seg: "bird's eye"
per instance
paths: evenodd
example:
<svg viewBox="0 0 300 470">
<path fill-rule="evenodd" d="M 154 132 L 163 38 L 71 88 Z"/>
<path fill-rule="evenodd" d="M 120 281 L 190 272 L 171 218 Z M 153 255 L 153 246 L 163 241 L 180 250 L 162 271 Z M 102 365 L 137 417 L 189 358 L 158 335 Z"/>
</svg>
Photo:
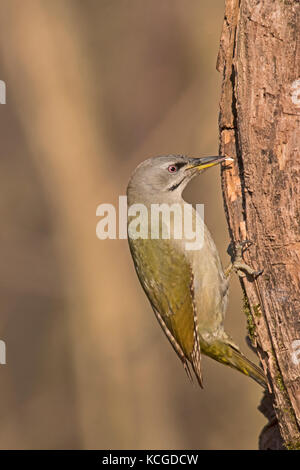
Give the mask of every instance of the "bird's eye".
<svg viewBox="0 0 300 470">
<path fill-rule="evenodd" d="M 177 167 L 175 165 L 171 165 L 168 167 L 168 171 L 171 173 L 173 173 L 177 172 Z"/>
</svg>

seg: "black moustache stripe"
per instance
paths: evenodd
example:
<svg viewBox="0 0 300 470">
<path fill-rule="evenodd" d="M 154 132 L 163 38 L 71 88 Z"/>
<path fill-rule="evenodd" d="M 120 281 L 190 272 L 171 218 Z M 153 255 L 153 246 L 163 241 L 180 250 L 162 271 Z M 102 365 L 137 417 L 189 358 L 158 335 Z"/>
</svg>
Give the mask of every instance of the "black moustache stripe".
<svg viewBox="0 0 300 470">
<path fill-rule="evenodd" d="M 179 182 L 175 184 L 168 188 L 169 191 L 173 191 L 179 187 L 184 180 L 185 180 L 186 176 L 184 176 Z"/>
</svg>

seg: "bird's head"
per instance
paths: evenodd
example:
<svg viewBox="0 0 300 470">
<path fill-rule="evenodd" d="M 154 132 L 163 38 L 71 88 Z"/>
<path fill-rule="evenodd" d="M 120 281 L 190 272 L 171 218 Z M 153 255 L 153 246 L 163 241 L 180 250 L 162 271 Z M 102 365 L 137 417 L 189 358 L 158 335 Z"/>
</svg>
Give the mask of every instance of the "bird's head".
<svg viewBox="0 0 300 470">
<path fill-rule="evenodd" d="M 190 158 L 186 156 L 178 155 L 169 155 L 165 156 L 153 157 L 142 162 L 135 170 L 132 175 L 127 189 L 128 195 L 136 193 L 140 195 L 144 194 L 148 194 L 154 197 L 161 194 L 169 194 L 175 197 L 181 194 L 188 182 L 195 176 L 206 169 L 225 161 L 233 161 L 231 158 L 223 156 L 213 156 L 198 158 Z"/>
</svg>

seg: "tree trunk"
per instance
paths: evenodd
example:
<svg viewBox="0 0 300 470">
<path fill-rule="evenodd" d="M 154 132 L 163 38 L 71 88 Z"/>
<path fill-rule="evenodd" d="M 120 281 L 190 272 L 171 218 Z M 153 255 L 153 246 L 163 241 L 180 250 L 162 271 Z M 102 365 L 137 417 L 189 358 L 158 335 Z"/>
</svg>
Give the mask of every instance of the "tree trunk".
<svg viewBox="0 0 300 470">
<path fill-rule="evenodd" d="M 263 274 L 254 280 L 247 277 L 241 281 L 245 296 L 245 310 L 248 317 L 249 332 L 252 342 L 256 348 L 269 382 L 269 393 L 265 395 L 260 409 L 269 419 L 269 423 L 260 435 L 260 449 L 300 448 L 300 278 L 299 274 L 300 258 L 300 162 L 298 149 L 300 132 L 300 5 L 298 0 L 226 0 L 224 21 L 217 67 L 223 76 L 220 110 L 220 152 L 235 159 L 231 169 L 223 170 L 222 178 L 224 201 L 230 233 L 234 243 L 247 238 L 253 242 L 244 255 L 246 262 L 258 270 L 263 269 Z"/>
</svg>

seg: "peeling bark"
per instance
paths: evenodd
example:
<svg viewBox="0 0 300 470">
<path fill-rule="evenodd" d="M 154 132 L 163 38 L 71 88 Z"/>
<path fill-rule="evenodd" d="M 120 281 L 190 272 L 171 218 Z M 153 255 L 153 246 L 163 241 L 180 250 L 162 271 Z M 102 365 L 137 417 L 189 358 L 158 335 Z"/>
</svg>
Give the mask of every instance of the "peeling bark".
<svg viewBox="0 0 300 470">
<path fill-rule="evenodd" d="M 219 122 L 220 130 L 220 153 L 235 158 L 232 168 L 221 173 L 225 208 L 231 237 L 234 242 L 245 239 L 251 240 L 253 244 L 244 255 L 246 262 L 256 269 L 264 269 L 264 273 L 255 280 L 245 278 L 241 280 L 252 325 L 252 342 L 256 348 L 269 382 L 269 391 L 259 408 L 269 420 L 260 437 L 260 449 L 280 449 L 283 442 L 286 448 L 300 449 L 300 231 L 300 161 L 299 154 L 300 126 L 300 5 L 298 1 L 266 0 L 226 0 L 224 21 L 220 44 L 217 68 L 223 75 Z"/>
</svg>

